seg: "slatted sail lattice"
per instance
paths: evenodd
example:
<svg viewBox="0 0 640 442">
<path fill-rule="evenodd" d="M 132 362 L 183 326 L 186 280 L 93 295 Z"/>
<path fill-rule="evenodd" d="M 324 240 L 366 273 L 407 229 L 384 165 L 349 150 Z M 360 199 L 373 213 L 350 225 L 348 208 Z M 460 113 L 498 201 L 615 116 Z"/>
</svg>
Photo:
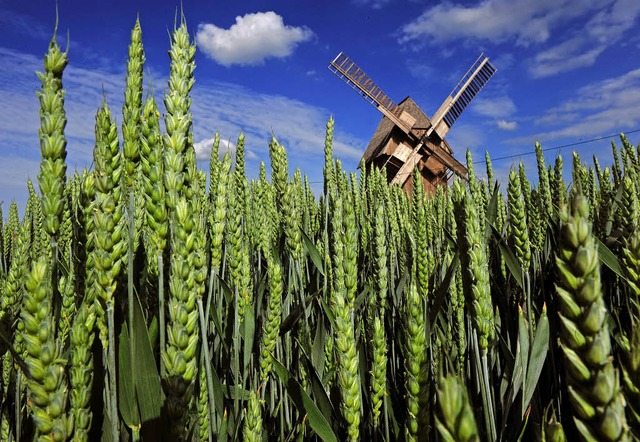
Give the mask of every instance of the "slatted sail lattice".
<svg viewBox="0 0 640 442">
<path fill-rule="evenodd" d="M 329 63 L 329 69 L 368 102 L 378 109 L 384 116 L 363 156 L 362 161 L 369 165 L 373 164 L 387 169 L 387 177 L 391 183 L 398 183 L 404 188 L 410 182 L 414 167 L 418 166 L 424 184 L 432 190 L 437 186 L 446 184 L 453 172 L 466 180 L 467 169 L 453 157 L 452 151 L 444 137 L 465 109 L 495 73 L 496 69 L 483 54 L 478 57 L 431 119 L 408 97 L 398 104 L 391 100 L 355 62 L 342 52 Z M 395 128 L 401 129 L 396 133 Z"/>
<path fill-rule="evenodd" d="M 489 80 L 497 70 L 490 62 L 489 58 L 481 54 L 472 66 L 465 74 L 434 116 L 433 120 L 434 128 L 440 137 L 442 139 L 461 114 Z"/>
<path fill-rule="evenodd" d="M 398 105 L 382 91 L 362 69 L 344 53 L 340 52 L 333 61 L 331 61 L 328 69 L 345 82 L 368 102 L 379 109 L 383 114 L 392 120 L 395 124 L 408 133 L 410 129 L 405 122 L 399 119 L 399 112 Z"/>
</svg>

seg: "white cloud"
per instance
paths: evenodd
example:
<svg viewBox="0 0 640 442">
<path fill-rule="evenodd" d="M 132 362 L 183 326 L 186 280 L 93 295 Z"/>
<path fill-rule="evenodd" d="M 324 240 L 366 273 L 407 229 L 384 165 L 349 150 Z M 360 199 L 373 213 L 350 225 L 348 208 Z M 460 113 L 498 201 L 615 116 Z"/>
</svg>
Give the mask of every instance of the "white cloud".
<svg viewBox="0 0 640 442">
<path fill-rule="evenodd" d="M 213 134 L 217 129 L 221 135 L 220 151 L 224 152 L 227 146 L 235 153 L 235 141 L 241 132 L 245 133 L 248 176 L 257 176 L 259 161 L 269 162 L 268 143 L 273 133 L 286 146 L 291 171 L 298 167 L 313 181 L 321 181 L 325 127 L 330 115 L 328 110 L 280 95 L 261 94 L 234 84 L 215 82 L 197 81 L 192 92 L 193 129 L 198 161 L 208 161 Z M 28 176 L 36 183 L 40 157 L 38 134 L 39 123 L 37 91 L 41 85 L 34 72 L 41 69 L 41 58 L 0 47 L 0 109 L 6 109 L 0 122 L 0 201 L 9 202 L 15 198 L 22 207 L 26 198 L 26 180 Z M 94 138 L 95 114 L 103 99 L 103 91 L 119 128 L 122 120 L 121 113 L 125 77 L 124 73 L 79 68 L 71 64 L 66 69 L 63 78 L 68 123 L 66 127 L 68 175 L 73 170 L 91 166 Z M 337 121 L 333 148 L 335 155 L 343 160 L 346 167 L 355 168 L 368 141 L 344 133 Z M 159 110 L 163 114 L 162 85 L 166 85 L 167 78 L 155 73 L 153 80 Z"/>
<path fill-rule="evenodd" d="M 599 44 L 610 44 L 612 39 L 618 40 L 625 31 L 632 28 L 636 19 L 640 14 L 640 4 L 635 0 L 617 0 L 611 4 L 611 6 L 603 9 L 597 14 L 591 18 L 583 30 Z"/>
<path fill-rule="evenodd" d="M 484 152 L 481 147 L 485 144 L 485 132 L 478 126 L 461 123 L 454 128 L 447 136 L 447 141 L 454 151 L 454 155 L 459 161 L 464 162 L 465 154 L 467 148 L 471 150 L 474 161 L 478 160 L 482 154 L 482 158 L 484 158 Z"/>
<path fill-rule="evenodd" d="M 530 66 L 530 71 L 533 77 L 544 77 L 578 68 L 592 66 L 603 51 L 621 40 L 625 32 L 632 28 L 637 18 L 640 14 L 640 3 L 634 0 L 618 0 L 597 12 L 582 26 L 567 39 L 554 46 L 542 51 L 535 56 Z"/>
<path fill-rule="evenodd" d="M 502 130 L 511 131 L 517 129 L 518 125 L 516 121 L 497 120 L 496 124 L 498 128 Z"/>
<path fill-rule="evenodd" d="M 212 24 L 199 24 L 196 36 L 197 47 L 208 56 L 220 64 L 228 67 L 235 64 L 242 65 L 253 65 L 262 64 L 268 58 L 283 58 L 291 55 L 298 44 L 310 40 L 314 35 L 312 31 L 306 27 L 297 27 L 285 25 L 282 17 L 272 11 L 266 12 L 251 13 L 236 17 L 236 23 L 228 29 L 224 29 Z"/>
<path fill-rule="evenodd" d="M 514 39 L 517 44 L 524 46 L 547 41 L 554 29 L 563 22 L 598 9 L 596 4 L 590 0 L 541 0 L 534 2 L 527 0 L 486 0 L 470 6 L 448 2 L 441 3 L 428 9 L 419 17 L 402 27 L 400 41 L 405 42 L 427 39 L 435 43 L 463 39 L 477 39 L 498 42 Z"/>
<path fill-rule="evenodd" d="M 485 0 L 472 5 L 445 2 L 429 8 L 421 15 L 400 29 L 400 42 L 420 45 L 427 42 L 435 45 L 457 40 L 472 41 L 480 40 L 494 43 L 511 42 L 524 47 L 534 47 L 539 51 L 530 62 L 529 67 L 532 77 L 543 77 L 587 66 L 592 66 L 603 51 L 620 41 L 626 32 L 633 28 L 640 13 L 640 3 L 636 0 L 604 0 L 597 2 L 589 0 Z M 553 44 L 545 48 L 544 44 Z"/>
<path fill-rule="evenodd" d="M 301 170 L 315 169 L 316 162 L 322 160 L 326 120 L 330 115 L 328 111 L 284 96 L 267 94 L 260 94 L 237 85 L 226 83 L 214 83 L 206 86 L 201 82 L 196 82 L 193 91 L 194 130 L 196 139 L 206 139 L 211 137 L 213 131 L 218 130 L 222 139 L 229 137 L 235 138 L 242 131 L 245 135 L 247 149 L 263 161 L 268 162 L 268 143 L 272 133 L 286 146 L 290 162 L 297 164 L 307 164 Z M 339 130 L 338 121 L 333 149 L 336 155 L 355 164 L 360 158 L 366 141 L 357 139 Z"/>
<path fill-rule="evenodd" d="M 500 71 L 507 71 L 514 67 L 518 61 L 515 55 L 511 53 L 501 53 L 496 56 L 493 60 L 493 64 L 499 67 Z"/>
<path fill-rule="evenodd" d="M 606 49 L 606 45 L 600 45 L 596 47 L 588 48 L 589 43 L 588 39 L 581 37 L 577 37 L 565 41 L 551 48 L 537 54 L 534 58 L 530 67 L 530 72 L 533 77 L 537 78 L 550 76 L 558 73 L 565 72 L 582 67 L 592 66 L 595 62 L 598 56 Z"/>
<path fill-rule="evenodd" d="M 411 58 L 406 60 L 406 66 L 410 74 L 414 77 L 422 81 L 432 80 L 436 76 L 436 70 L 433 65 L 426 63 L 422 60 L 416 59 Z"/>
<path fill-rule="evenodd" d="M 39 188 L 37 177 L 39 170 L 40 160 L 29 159 L 11 155 L 7 156 L 1 155 L 2 166 L 0 168 L 0 202 L 5 217 L 7 216 L 10 203 L 16 201 L 20 213 L 24 213 L 28 197 L 27 182 L 27 178 L 31 179 L 34 185 L 35 189 Z"/>
<path fill-rule="evenodd" d="M 548 141 L 552 140 L 565 139 L 583 140 L 587 138 L 601 136 L 627 130 L 634 130 L 640 127 L 640 108 L 637 104 L 640 100 L 640 69 L 636 69 L 619 76 L 592 83 L 578 89 L 574 97 L 549 110 L 542 116 L 536 120 L 536 124 L 545 128 L 537 134 L 519 138 L 510 141 L 518 142 L 526 140 L 536 139 Z"/>
<path fill-rule="evenodd" d="M 516 110 L 516 106 L 510 98 L 506 96 L 493 97 L 489 98 L 481 96 L 474 100 L 471 106 L 471 108 L 474 112 L 484 116 L 496 118 L 506 117 L 513 114 Z"/>
<path fill-rule="evenodd" d="M 0 132 L 7 135 L 2 138 L 3 147 L 12 149 L 21 156 L 40 155 L 38 136 L 39 118 L 38 114 L 39 104 L 36 93 L 42 85 L 34 72 L 42 70 L 42 62 L 40 57 L 21 53 L 0 47 L 0 57 L 4 61 L 0 66 L 0 109 L 12 109 L 12 112 L 4 112 L 0 124 Z M 117 122 L 122 123 L 118 112 L 122 105 L 124 85 L 124 69 L 117 73 L 108 73 L 83 69 L 70 64 L 64 71 L 63 84 L 65 91 L 65 108 L 68 122 L 65 130 L 68 140 L 67 150 L 71 155 L 70 160 L 76 161 L 87 160 L 91 158 L 94 136 L 95 114 L 103 99 L 103 92 Z"/>
<path fill-rule="evenodd" d="M 9 29 L 20 34 L 43 40 L 49 40 L 53 34 L 54 22 L 53 20 L 46 25 L 33 17 L 33 16 L 12 11 L 3 8 L 0 12 L 0 27 L 6 30 Z"/>
<path fill-rule="evenodd" d="M 210 138 L 206 138 L 198 142 L 194 142 L 194 147 L 196 154 L 196 159 L 199 161 L 209 161 L 211 155 L 214 138 L 212 137 Z M 231 157 L 235 157 L 236 148 L 236 144 L 235 144 L 229 140 L 220 139 L 218 148 L 219 158 L 222 159 L 227 152 Z M 247 153 L 245 151 L 245 156 Z"/>
<path fill-rule="evenodd" d="M 620 76 L 596 82 L 580 88 L 577 92 L 576 98 L 568 101 L 561 106 L 560 109 L 572 111 L 577 110 L 590 110 L 608 108 L 617 103 L 623 106 L 637 104 L 637 95 L 640 91 L 640 68 L 628 72 Z"/>
</svg>

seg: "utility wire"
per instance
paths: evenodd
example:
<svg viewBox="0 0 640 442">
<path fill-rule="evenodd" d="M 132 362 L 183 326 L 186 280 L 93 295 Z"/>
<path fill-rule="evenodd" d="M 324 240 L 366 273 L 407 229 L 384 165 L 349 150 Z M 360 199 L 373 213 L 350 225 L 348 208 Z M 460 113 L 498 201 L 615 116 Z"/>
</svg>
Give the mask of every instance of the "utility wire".
<svg viewBox="0 0 640 442">
<path fill-rule="evenodd" d="M 626 135 L 640 132 L 640 129 L 633 130 L 594 138 L 557 146 L 549 147 L 542 149 L 543 152 L 581 145 L 612 138 L 618 137 L 622 134 Z M 497 161 L 531 155 L 535 155 L 535 150 L 533 151 L 522 152 L 517 154 L 507 155 L 495 158 L 491 158 L 492 163 Z M 478 160 L 473 162 L 473 164 L 485 164 L 487 160 Z M 308 183 L 312 184 L 322 184 L 322 181 L 315 181 Z M 414 172 L 407 172 L 400 175 L 408 175 Z"/>
<path fill-rule="evenodd" d="M 576 142 L 567 144 L 550 147 L 542 149 L 542 152 L 576 146 L 612 138 L 619 137 L 621 133 L 617 133 L 612 135 L 604 136 Z M 491 158 L 492 162 L 508 159 L 516 158 L 529 155 L 534 155 L 536 151 L 529 151 L 516 154 L 503 156 L 495 158 Z M 640 132 L 640 129 L 635 129 L 635 130 L 624 132 L 622 134 L 630 134 Z M 475 164 L 482 164 L 486 163 L 486 160 L 479 160 L 472 163 Z"/>
</svg>

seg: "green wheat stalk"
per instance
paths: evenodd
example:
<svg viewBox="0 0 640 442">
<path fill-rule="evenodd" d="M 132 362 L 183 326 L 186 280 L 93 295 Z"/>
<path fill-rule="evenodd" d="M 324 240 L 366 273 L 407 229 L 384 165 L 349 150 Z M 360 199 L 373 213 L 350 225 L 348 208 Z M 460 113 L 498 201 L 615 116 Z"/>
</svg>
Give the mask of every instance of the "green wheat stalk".
<svg viewBox="0 0 640 442">
<path fill-rule="evenodd" d="M 564 207 L 561 213 L 561 228 L 556 262 L 559 278 L 556 291 L 560 301 L 561 345 L 565 358 L 569 396 L 574 414 L 574 421 L 582 438 L 589 441 L 601 440 L 615 441 L 628 439 L 624 398 L 620 389 L 618 375 L 612 362 L 610 336 L 606 318 L 607 311 L 603 301 L 597 247 L 592 233 L 587 199 L 578 193 L 571 199 L 571 209 Z"/>
<path fill-rule="evenodd" d="M 94 371 L 93 357 L 91 349 L 94 338 L 94 316 L 91 312 L 91 305 L 83 303 L 74 319 L 70 333 L 71 353 L 71 362 L 69 371 L 70 389 L 70 413 L 73 418 L 74 425 L 73 440 L 78 442 L 89 441 L 89 432 L 91 428 L 93 414 L 91 400 L 91 391 L 93 383 Z"/>
<path fill-rule="evenodd" d="M 64 209 L 64 191 L 66 180 L 66 141 L 64 130 L 66 123 L 66 116 L 64 108 L 64 97 L 65 93 L 62 87 L 62 78 L 63 72 L 68 62 L 67 52 L 61 52 L 54 35 L 49 44 L 49 48 L 44 60 L 44 73 L 37 73 L 43 85 L 41 91 L 37 94 L 40 102 L 40 119 L 41 125 L 39 131 L 40 145 L 42 158 L 38 178 L 42 197 L 43 227 L 47 233 L 51 237 L 52 245 L 56 244 Z"/>
<path fill-rule="evenodd" d="M 36 441 L 52 441 L 65 440 L 73 430 L 73 420 L 67 416 L 68 387 L 65 372 L 66 361 L 62 357 L 62 343 L 56 340 L 56 333 L 53 312 L 53 294 L 49 280 L 48 259 L 44 257 L 33 263 L 31 270 L 25 277 L 25 293 L 22 305 L 21 318 L 24 325 L 23 340 L 27 356 L 25 360 L 29 375 L 27 383 L 31 414 L 37 433 Z"/>
<path fill-rule="evenodd" d="M 171 437 L 175 440 L 184 440 L 187 423 L 187 411 L 191 400 L 191 394 L 197 372 L 197 356 L 199 337 L 197 299 L 202 296 L 203 284 L 205 278 L 203 254 L 204 245 L 201 222 L 197 205 L 183 197 L 178 200 L 172 216 L 171 227 L 171 245 L 172 255 L 169 284 L 170 292 L 167 308 L 169 314 L 167 320 L 167 341 L 162 353 L 165 370 L 163 374 L 165 390 L 167 394 L 167 413 L 171 423 Z"/>
<path fill-rule="evenodd" d="M 472 406 L 463 382 L 455 376 L 450 375 L 439 380 L 437 392 L 437 400 L 439 408 L 439 412 L 436 416 L 436 427 L 441 436 L 444 441 L 453 442 L 471 442 L 480 440 Z"/>
<path fill-rule="evenodd" d="M 353 301 L 349 301 L 349 291 L 346 280 L 351 277 L 344 269 L 350 265 L 345 265 L 346 258 L 345 253 L 346 243 L 345 236 L 350 236 L 345 230 L 345 224 L 343 224 L 343 215 L 345 211 L 342 198 L 338 195 L 334 202 L 332 223 L 333 227 L 332 241 L 334 248 L 333 259 L 334 281 L 331 299 L 331 307 L 334 315 L 335 325 L 333 337 L 338 363 L 338 383 L 342 392 L 341 409 L 342 415 L 347 425 L 348 440 L 353 441 L 359 440 L 360 434 L 360 414 L 361 404 L 358 369 L 358 358 L 355 339 Z M 347 221 L 347 225 L 349 230 L 351 221 Z"/>
</svg>

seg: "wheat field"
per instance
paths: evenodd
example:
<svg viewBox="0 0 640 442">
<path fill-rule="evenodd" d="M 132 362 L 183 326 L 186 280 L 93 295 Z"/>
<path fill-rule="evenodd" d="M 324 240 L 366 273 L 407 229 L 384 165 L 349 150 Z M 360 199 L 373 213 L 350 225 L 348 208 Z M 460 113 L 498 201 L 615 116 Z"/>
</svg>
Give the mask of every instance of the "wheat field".
<svg viewBox="0 0 640 442">
<path fill-rule="evenodd" d="M 144 47 L 139 20 L 132 29 L 120 132 L 106 100 L 96 112 L 92 168 L 67 174 L 63 74 L 69 60 L 53 38 L 45 56 L 39 93 L 41 163 L 37 183 L 25 181 L 30 196 L 21 220 L 15 202 L 0 217 L 0 349 L 1 367 L 0 440 L 7 441 L 169 440 L 174 441 L 416 441 L 429 440 L 456 441 L 626 441 L 640 438 L 640 245 L 638 195 L 640 184 L 640 150 L 621 135 L 611 167 L 602 168 L 595 157 L 591 166 L 574 153 L 570 167 L 559 156 L 553 165 L 545 164 L 541 146 L 536 144 L 537 172 L 514 166 L 505 185 L 496 181 L 487 155 L 487 180 L 476 179 L 471 156 L 467 155 L 468 178 L 428 196 L 420 185 L 408 196 L 376 169 L 350 172 L 333 156 L 333 119 L 326 126 L 323 193 L 316 195 L 301 170 L 289 171 L 286 149 L 274 136 L 269 145 L 270 165 L 262 164 L 257 179 L 246 178 L 244 135 L 239 135 L 235 158 L 219 155 L 219 135 L 214 138 L 208 175 L 196 167 L 190 107 L 195 48 L 183 19 L 171 32 L 169 81 L 165 89 L 163 116 L 152 96 L 143 93 Z M 565 182 L 562 168 L 571 167 L 571 182 Z"/>
</svg>

